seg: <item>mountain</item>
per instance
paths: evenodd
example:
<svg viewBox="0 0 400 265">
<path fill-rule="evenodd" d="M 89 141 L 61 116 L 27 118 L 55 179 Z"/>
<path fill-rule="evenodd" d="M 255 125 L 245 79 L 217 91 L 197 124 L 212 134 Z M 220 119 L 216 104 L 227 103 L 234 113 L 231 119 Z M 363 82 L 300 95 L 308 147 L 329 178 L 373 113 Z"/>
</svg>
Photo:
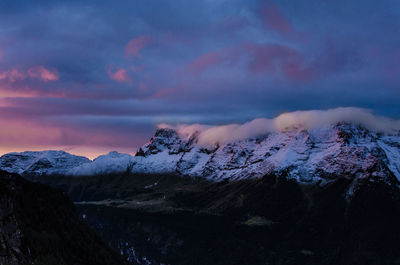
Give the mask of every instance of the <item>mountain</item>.
<svg viewBox="0 0 400 265">
<path fill-rule="evenodd" d="M 359 265 L 372 264 L 376 265 L 397 264 L 400 259 L 399 250 L 400 232 L 400 191 L 398 186 L 371 174 L 357 181 L 357 187 L 349 199 L 348 190 L 355 186 L 351 176 L 339 175 L 323 186 L 300 183 L 283 175 L 267 174 L 260 178 L 252 178 L 233 181 L 215 181 L 172 174 L 135 174 L 126 173 L 79 177 L 62 176 L 41 178 L 40 181 L 64 190 L 74 202 L 81 217 L 111 246 L 133 264 L 171 264 L 260 265 L 265 264 L 306 265 Z"/>
<path fill-rule="evenodd" d="M 130 166 L 132 163 L 133 158 L 132 155 L 119 153 L 115 151 L 113 151 L 106 154 L 100 156 L 96 158 L 90 163 L 85 163 L 71 169 L 69 169 L 67 173 L 73 175 L 96 175 L 103 174 L 118 173 L 125 172 L 130 170 Z"/>
<path fill-rule="evenodd" d="M 61 172 L 53 171 L 53 175 L 37 174 L 23 176 L 65 191 L 74 202 L 80 216 L 112 247 L 133 264 L 285 264 L 330 265 L 399 264 L 400 220 L 400 136 L 399 132 L 381 132 L 351 123 L 338 123 L 308 128 L 294 126 L 277 131 L 273 130 L 250 137 L 232 138 L 228 141 L 204 141 L 204 134 L 198 130 L 183 133 L 181 129 L 159 128 L 150 141 L 138 150 L 135 156 L 111 152 L 96 159 Z"/>
<path fill-rule="evenodd" d="M 73 155 L 63 151 L 48 150 L 50 151 L 27 151 L 20 153 L 9 153 L 0 157 L 0 169 L 13 173 L 22 174 L 36 174 L 40 175 L 45 174 L 49 175 L 54 174 L 66 174 L 71 169 L 90 162 L 90 159 L 80 156 Z"/>
<path fill-rule="evenodd" d="M 159 129 L 149 143 L 139 149 L 132 165 L 132 171 L 136 173 L 175 173 L 195 177 L 204 177 L 211 180 L 220 181 L 225 179 L 232 180 L 251 178 L 258 178 L 271 173 L 279 175 L 284 174 L 290 179 L 294 179 L 300 183 L 316 183 L 325 184 L 339 175 L 344 176 L 351 176 L 358 179 L 368 176 L 372 173 L 374 177 L 384 178 L 393 183 L 400 183 L 400 134 L 389 134 L 377 133 L 356 125 L 343 123 L 330 126 L 324 126 L 307 130 L 296 128 L 281 132 L 273 132 L 254 138 L 245 139 L 227 143 L 204 146 L 198 145 L 198 139 L 195 132 L 183 139 L 174 129 Z"/>
<path fill-rule="evenodd" d="M 184 135 L 175 130 L 167 128 L 157 130 L 149 142 L 137 151 L 135 157 L 125 154 L 114 152 L 101 156 L 92 161 L 60 151 L 28 152 L 6 154 L 0 158 L 0 168 L 11 172 L 68 175 L 78 176 L 117 173 L 128 171 L 141 174 L 175 174 L 185 176 L 206 178 L 215 181 L 259 178 L 267 174 L 285 175 L 288 179 L 294 179 L 300 183 L 318 184 L 323 185 L 331 181 L 339 175 L 346 176 L 356 179 L 361 179 L 372 174 L 377 178 L 384 178 L 389 182 L 397 185 L 400 180 L 400 132 L 390 133 L 382 133 L 369 130 L 362 126 L 346 123 L 339 123 L 334 125 L 328 125 L 307 129 L 295 127 L 282 131 L 274 131 L 254 137 L 222 143 L 217 142 L 206 145 L 199 143 L 199 131 Z"/>
<path fill-rule="evenodd" d="M 45 185 L 30 182 L 15 174 L 0 171 L 0 264 L 5 265 L 33 264 L 48 265 L 54 264 L 71 265 L 100 265 L 125 264 L 120 256 L 110 248 L 83 222 L 79 219 L 74 206 L 65 194 L 60 191 L 56 191 Z"/>
</svg>

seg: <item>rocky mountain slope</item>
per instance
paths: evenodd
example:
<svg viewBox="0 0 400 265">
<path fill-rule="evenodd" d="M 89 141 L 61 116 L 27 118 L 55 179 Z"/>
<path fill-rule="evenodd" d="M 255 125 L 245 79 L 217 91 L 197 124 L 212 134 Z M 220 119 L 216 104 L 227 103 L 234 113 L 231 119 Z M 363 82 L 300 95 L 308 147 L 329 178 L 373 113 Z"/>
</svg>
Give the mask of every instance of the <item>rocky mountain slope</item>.
<svg viewBox="0 0 400 265">
<path fill-rule="evenodd" d="M 296 128 L 282 132 L 274 132 L 254 138 L 246 139 L 223 144 L 216 144 L 212 146 L 199 146 L 197 142 L 196 133 L 183 138 L 175 131 L 171 129 L 159 129 L 149 143 L 139 149 L 133 162 L 132 171 L 136 173 L 177 173 L 183 175 L 202 177 L 218 181 L 223 179 L 236 180 L 247 178 L 258 178 L 270 173 L 281 174 L 285 172 L 288 178 L 296 180 L 301 183 L 314 182 L 329 182 L 333 175 L 351 175 L 361 179 L 373 171 L 374 175 L 387 178 L 391 181 L 400 181 L 400 133 L 389 135 L 370 131 L 362 127 L 349 124 L 338 124 L 333 126 L 325 126 L 306 130 Z"/>
<path fill-rule="evenodd" d="M 56 264 L 69 265 L 97 265 L 101 264 L 108 265 L 116 264 L 120 265 L 125 263 L 120 256 L 110 248 L 84 223 L 79 219 L 74 207 L 66 195 L 60 191 L 56 191 L 45 185 L 30 182 L 15 174 L 0 171 L 0 265 L 23 265 L 27 264 L 48 265 Z"/>
<path fill-rule="evenodd" d="M 330 181 L 338 175 L 345 175 L 358 179 L 363 178 L 371 173 L 375 176 L 383 178 L 394 184 L 398 183 L 400 179 L 400 133 L 379 133 L 354 124 L 341 123 L 333 125 L 326 125 L 308 129 L 292 128 L 284 131 L 272 132 L 254 137 L 223 143 L 216 143 L 206 145 L 199 143 L 198 131 L 184 135 L 175 130 L 167 128 L 157 130 L 155 134 L 148 143 L 139 149 L 134 157 L 127 154 L 121 154 L 114 152 L 99 157 L 92 161 L 59 151 L 30 152 L 6 154 L 0 158 L 0 168 L 7 171 L 30 174 L 87 175 L 105 174 L 130 171 L 134 173 L 147 174 L 176 174 L 184 176 L 207 178 L 214 181 L 229 180 L 237 180 L 245 178 L 259 178 L 267 174 L 284 174 L 290 179 L 294 179 L 300 183 L 317 183 L 324 184 Z"/>
<path fill-rule="evenodd" d="M 310 127 L 292 126 L 244 137 L 231 137 L 227 140 L 204 141 L 204 131 L 167 128 L 159 128 L 150 141 L 138 150 L 135 156 L 113 152 L 99 157 L 92 161 L 80 159 L 78 163 L 46 158 L 50 163 L 38 163 L 44 166 L 36 168 L 30 162 L 39 160 L 23 158 L 14 154 L 1 157 L 0 164 L 10 170 L 20 169 L 26 178 L 64 190 L 75 203 L 81 217 L 111 246 L 118 250 L 124 258 L 133 264 L 286 264 L 346 265 L 351 264 L 399 264 L 400 218 L 400 131 L 383 132 L 351 123 L 341 122 Z"/>
</svg>

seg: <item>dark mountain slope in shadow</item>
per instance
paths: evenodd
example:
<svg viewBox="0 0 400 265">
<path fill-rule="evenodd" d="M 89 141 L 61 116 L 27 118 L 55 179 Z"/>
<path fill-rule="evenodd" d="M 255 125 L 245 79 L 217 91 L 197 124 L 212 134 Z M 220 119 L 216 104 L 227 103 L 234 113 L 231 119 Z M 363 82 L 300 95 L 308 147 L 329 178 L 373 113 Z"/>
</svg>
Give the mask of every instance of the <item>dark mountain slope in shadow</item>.
<svg viewBox="0 0 400 265">
<path fill-rule="evenodd" d="M 30 182 L 15 174 L 0 171 L 0 264 L 5 265 L 24 264 L 51 265 L 55 264 L 66 265 L 117 265 L 125 264 L 117 252 L 106 245 L 94 231 L 79 219 L 74 206 L 65 193 L 61 191 L 56 191 L 45 185 Z"/>
<path fill-rule="evenodd" d="M 336 180 L 325 186 L 312 185 L 304 186 L 283 176 L 269 175 L 259 179 L 251 179 L 232 182 L 212 182 L 201 179 L 193 179 L 170 175 L 137 175 L 122 174 L 81 178 L 74 178 L 50 176 L 35 179 L 64 189 L 76 203 L 79 212 L 89 224 L 112 246 L 117 249 L 129 260 L 141 264 L 332 264 L 330 265 L 400 264 L 400 194 L 397 184 L 372 177 L 358 180 L 356 187 L 351 176 L 337 176 Z"/>
</svg>

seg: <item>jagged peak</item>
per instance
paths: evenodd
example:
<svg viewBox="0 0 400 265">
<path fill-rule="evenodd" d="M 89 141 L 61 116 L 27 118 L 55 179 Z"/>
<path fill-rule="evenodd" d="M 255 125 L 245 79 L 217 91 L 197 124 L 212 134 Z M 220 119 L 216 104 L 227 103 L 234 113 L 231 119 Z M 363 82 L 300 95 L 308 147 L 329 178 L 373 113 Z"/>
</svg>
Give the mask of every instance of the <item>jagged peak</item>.
<svg viewBox="0 0 400 265">
<path fill-rule="evenodd" d="M 179 137 L 177 131 L 171 128 L 158 128 L 155 133 L 154 137 L 161 138 L 166 138 Z"/>
</svg>

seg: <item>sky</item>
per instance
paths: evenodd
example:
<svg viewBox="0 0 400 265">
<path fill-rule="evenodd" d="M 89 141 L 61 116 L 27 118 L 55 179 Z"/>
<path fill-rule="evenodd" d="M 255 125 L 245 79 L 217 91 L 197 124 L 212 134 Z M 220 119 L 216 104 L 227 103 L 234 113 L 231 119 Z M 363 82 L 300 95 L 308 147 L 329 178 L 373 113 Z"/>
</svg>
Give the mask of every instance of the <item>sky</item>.
<svg viewBox="0 0 400 265">
<path fill-rule="evenodd" d="M 377 114 L 394 118 L 400 117 L 400 2 L 396 0 L 279 1 L 247 0 L 180 0 L 116 1 L 94 0 L 81 1 L 35 0 L 0 0 L 0 154 L 13 151 L 60 149 L 92 158 L 98 155 L 112 150 L 133 153 L 151 137 L 158 124 L 200 123 L 214 125 L 245 122 L 260 117 L 272 117 L 290 111 L 344 107 L 366 108 Z"/>
</svg>

